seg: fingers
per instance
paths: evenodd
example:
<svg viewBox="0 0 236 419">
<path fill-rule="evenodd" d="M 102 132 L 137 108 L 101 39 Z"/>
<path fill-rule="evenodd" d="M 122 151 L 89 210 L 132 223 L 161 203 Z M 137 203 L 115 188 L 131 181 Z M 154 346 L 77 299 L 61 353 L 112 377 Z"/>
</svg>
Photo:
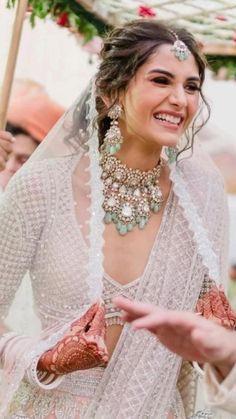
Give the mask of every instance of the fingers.
<svg viewBox="0 0 236 419">
<path fill-rule="evenodd" d="M 11 133 L 10 133 L 6 131 L 0 130 L 0 170 L 3 170 L 5 167 L 8 156 L 12 151 L 12 144 L 13 144 L 15 140 Z"/>
<path fill-rule="evenodd" d="M 145 304 L 134 301 L 131 301 L 126 298 L 120 296 L 113 299 L 113 302 L 115 306 L 125 311 L 123 317 L 125 321 L 130 321 L 128 322 L 135 320 L 135 319 L 146 315 L 152 312 L 153 310 L 157 311 L 157 307 L 150 305 L 152 304 Z"/>
<path fill-rule="evenodd" d="M 4 148 L 7 151 L 12 148 L 12 144 L 15 142 L 15 138 L 14 137 L 10 132 L 6 131 L 0 130 L 0 147 Z"/>
<path fill-rule="evenodd" d="M 198 317 L 191 313 L 171 311 L 158 309 L 158 310 L 153 311 L 150 315 L 146 316 L 141 319 L 137 320 L 133 323 L 135 328 L 141 328 L 146 327 L 147 323 L 151 327 L 168 327 L 179 328 L 180 331 L 188 331 L 201 321 Z"/>
</svg>

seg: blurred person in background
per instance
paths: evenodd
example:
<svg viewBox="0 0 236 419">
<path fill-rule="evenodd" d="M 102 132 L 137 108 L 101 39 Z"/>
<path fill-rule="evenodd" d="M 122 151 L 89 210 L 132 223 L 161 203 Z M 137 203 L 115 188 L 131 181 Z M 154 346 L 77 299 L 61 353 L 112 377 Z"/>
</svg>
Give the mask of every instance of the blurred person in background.
<svg viewBox="0 0 236 419">
<path fill-rule="evenodd" d="M 17 171 L 25 163 L 53 126 L 64 112 L 64 109 L 50 98 L 45 91 L 43 87 L 39 84 L 30 80 L 16 80 L 13 87 L 12 97 L 10 103 L 7 115 L 7 122 L 6 131 L 0 131 L 0 170 L 4 169 L 0 174 L 0 186 L 4 190 L 7 184 L 11 178 Z"/>
</svg>

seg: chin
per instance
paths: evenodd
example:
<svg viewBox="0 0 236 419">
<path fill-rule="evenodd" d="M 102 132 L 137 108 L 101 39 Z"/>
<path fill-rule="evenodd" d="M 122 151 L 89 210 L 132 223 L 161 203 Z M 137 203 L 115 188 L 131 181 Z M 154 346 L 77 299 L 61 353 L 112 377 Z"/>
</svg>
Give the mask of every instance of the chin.
<svg viewBox="0 0 236 419">
<path fill-rule="evenodd" d="M 161 138 L 155 139 L 155 143 L 162 147 L 175 147 L 177 146 L 179 142 L 181 137 L 179 136 L 164 136 Z"/>
</svg>

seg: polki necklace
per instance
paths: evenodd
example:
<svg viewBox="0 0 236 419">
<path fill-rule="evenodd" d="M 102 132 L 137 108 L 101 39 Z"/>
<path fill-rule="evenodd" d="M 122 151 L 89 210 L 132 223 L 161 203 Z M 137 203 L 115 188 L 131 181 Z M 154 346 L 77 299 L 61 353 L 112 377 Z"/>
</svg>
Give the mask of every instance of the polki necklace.
<svg viewBox="0 0 236 419">
<path fill-rule="evenodd" d="M 114 223 L 119 234 L 124 235 L 133 230 L 136 226 L 142 230 L 148 222 L 152 213 L 156 213 L 160 211 L 163 201 L 163 197 L 159 185 L 159 180 L 164 161 L 161 159 L 157 166 L 151 170 L 145 171 L 129 168 L 113 155 L 103 152 L 101 155 L 100 164 L 102 168 L 102 178 L 104 185 L 103 193 L 104 197 L 103 208 L 105 212 L 104 221 L 107 224 Z"/>
</svg>

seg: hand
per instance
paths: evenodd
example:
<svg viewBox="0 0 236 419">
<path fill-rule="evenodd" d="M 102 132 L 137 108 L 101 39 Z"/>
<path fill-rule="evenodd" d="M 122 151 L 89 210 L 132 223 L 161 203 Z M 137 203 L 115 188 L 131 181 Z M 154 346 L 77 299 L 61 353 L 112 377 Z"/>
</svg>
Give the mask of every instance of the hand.
<svg viewBox="0 0 236 419">
<path fill-rule="evenodd" d="M 52 373 L 58 375 L 70 373 L 79 370 L 87 369 L 105 365 L 108 361 L 108 354 L 104 339 L 105 339 L 106 326 L 105 317 L 105 307 L 103 301 L 96 303 L 79 319 L 72 323 L 69 330 L 61 340 L 52 348 L 43 354 L 40 359 L 37 367 L 38 371 Z"/>
<path fill-rule="evenodd" d="M 202 363 L 209 363 L 214 364 L 220 372 L 223 378 L 227 375 L 236 362 L 236 332 L 230 331 L 218 325 L 195 314 L 189 312 L 173 311 L 164 310 L 149 304 L 144 304 L 130 301 L 122 297 L 118 297 L 114 299 L 114 304 L 119 308 L 125 311 L 123 319 L 128 322 L 132 322 L 134 329 L 146 329 L 155 334 L 159 339 L 162 344 L 185 359 Z"/>
<path fill-rule="evenodd" d="M 8 156 L 12 151 L 12 144 L 13 144 L 15 140 L 11 133 L 6 131 L 0 130 L 0 171 L 4 170 Z"/>
</svg>

